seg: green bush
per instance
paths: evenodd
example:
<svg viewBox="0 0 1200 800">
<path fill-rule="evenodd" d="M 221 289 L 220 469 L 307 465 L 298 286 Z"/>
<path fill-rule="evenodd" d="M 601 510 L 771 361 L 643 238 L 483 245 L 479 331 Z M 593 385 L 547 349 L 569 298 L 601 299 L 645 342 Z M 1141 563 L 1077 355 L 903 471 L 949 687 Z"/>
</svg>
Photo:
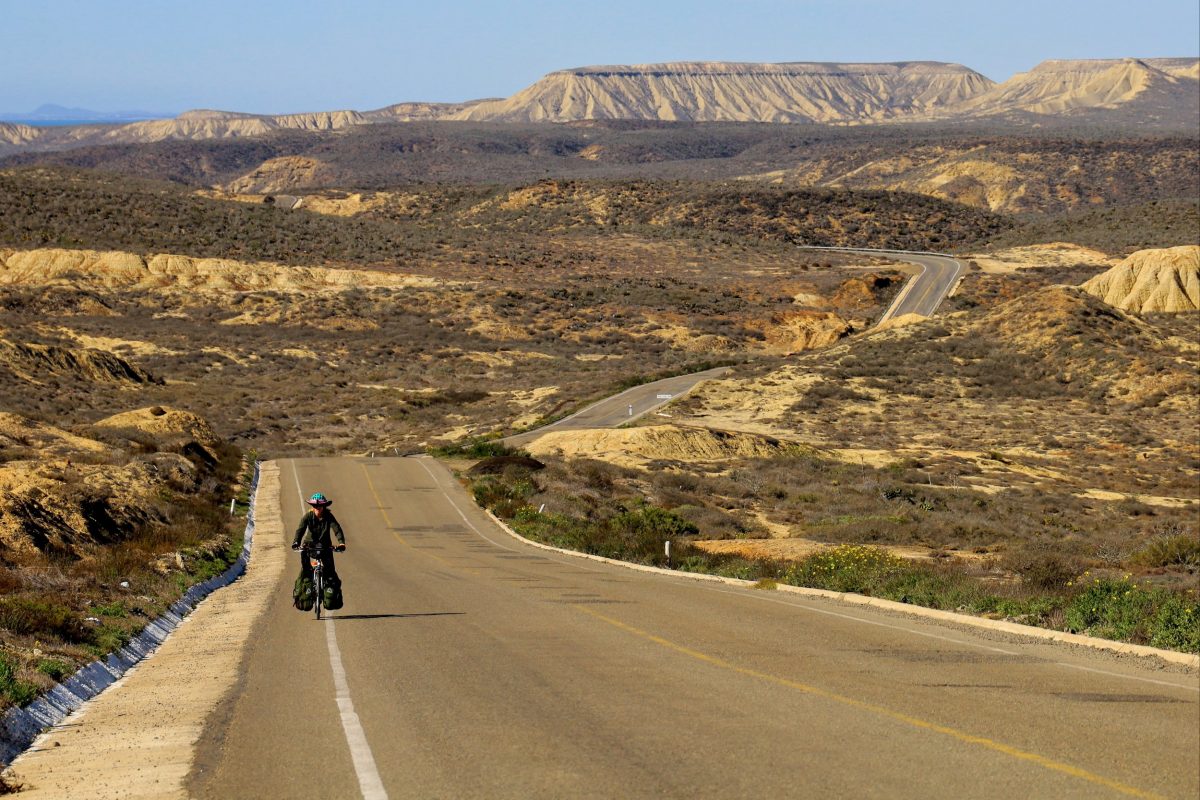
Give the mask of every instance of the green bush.
<svg viewBox="0 0 1200 800">
<path fill-rule="evenodd" d="M 1156 606 L 1167 598 L 1167 592 L 1137 585 L 1128 579 L 1094 578 L 1086 583 L 1065 609 L 1065 621 L 1067 629 L 1072 632 L 1137 643 L 1148 643 L 1151 638 L 1151 630 Z"/>
<path fill-rule="evenodd" d="M 1200 653 L 1200 603 L 1193 597 L 1189 599 L 1176 594 L 1163 599 L 1152 622 L 1150 644 L 1157 647 L 1195 653 Z"/>
<path fill-rule="evenodd" d="M 9 703 L 16 705 L 25 705 L 32 701 L 37 695 L 37 688 L 32 684 L 22 680 L 18 677 L 18 667 L 10 657 L 0 654 L 0 696 Z"/>
<path fill-rule="evenodd" d="M 62 660 L 51 658 L 45 658 L 38 661 L 36 667 L 37 671 L 49 677 L 56 682 L 60 682 L 72 672 L 72 665 Z"/>
<path fill-rule="evenodd" d="M 428 454 L 438 457 L 454 457 L 478 459 L 501 456 L 529 455 L 524 451 L 507 445 L 498 439 L 476 438 L 463 443 L 433 447 L 427 449 Z"/>
</svg>

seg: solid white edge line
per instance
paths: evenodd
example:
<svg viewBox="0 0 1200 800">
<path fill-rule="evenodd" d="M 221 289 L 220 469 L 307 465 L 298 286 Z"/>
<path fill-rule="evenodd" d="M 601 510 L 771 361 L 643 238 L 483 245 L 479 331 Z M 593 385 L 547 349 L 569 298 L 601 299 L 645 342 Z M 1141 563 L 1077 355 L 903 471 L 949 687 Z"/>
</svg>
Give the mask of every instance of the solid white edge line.
<svg viewBox="0 0 1200 800">
<path fill-rule="evenodd" d="M 384 787 L 363 728 L 354 708 L 336 637 L 334 618 L 326 618 L 326 636 L 334 682 L 336 702 L 362 795 L 365 800 L 387 800 L 388 795 Z"/>
<path fill-rule="evenodd" d="M 377 769 L 374 757 L 360 720 L 353 706 L 345 670 L 336 637 L 334 617 L 326 617 L 326 640 L 335 691 L 335 699 L 354 768 L 364 800 L 387 800 L 388 796 Z M 305 501 L 299 480 L 296 459 L 290 461 L 300 502 L 303 507 Z"/>
<path fill-rule="evenodd" d="M 1055 665 L 1110 676 L 1135 680 L 1143 682 L 1171 687 L 1184 689 L 1196 692 L 1200 692 L 1200 686 L 1184 686 L 1180 684 L 1164 681 L 1127 675 L 1106 670 L 1063 662 L 1053 662 Z"/>
</svg>

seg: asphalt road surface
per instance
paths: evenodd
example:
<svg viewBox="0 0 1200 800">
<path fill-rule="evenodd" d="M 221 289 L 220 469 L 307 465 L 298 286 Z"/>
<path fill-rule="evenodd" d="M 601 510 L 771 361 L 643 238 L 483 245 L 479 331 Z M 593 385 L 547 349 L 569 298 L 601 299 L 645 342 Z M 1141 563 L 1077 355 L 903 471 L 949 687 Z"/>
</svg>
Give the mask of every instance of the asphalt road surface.
<svg viewBox="0 0 1200 800">
<path fill-rule="evenodd" d="M 729 371 L 729 367 L 720 367 L 705 371 L 678 376 L 634 387 L 616 395 L 604 399 L 554 423 L 529 432 L 504 438 L 504 442 L 517 448 L 550 431 L 611 428 L 639 418 L 670 402 L 674 398 L 685 393 L 702 381 L 717 378 Z"/>
<path fill-rule="evenodd" d="M 951 257 L 937 254 L 875 249 L 806 247 L 801 249 L 829 250 L 882 256 L 915 264 L 922 268 L 921 272 L 906 282 L 900 293 L 876 324 L 882 323 L 895 316 L 914 314 L 930 317 L 953 288 L 963 271 L 963 264 Z"/>
<path fill-rule="evenodd" d="M 302 496 L 318 490 L 332 496 L 350 548 L 338 557 L 347 606 L 321 622 L 290 607 L 291 573 L 284 576 L 243 660 L 240 685 L 210 719 L 189 793 L 208 798 L 318 797 L 471 798 L 995 797 L 1196 797 L 1200 790 L 1200 688 L 1197 678 L 1090 651 L 1003 639 L 828 601 L 646 573 L 533 548 L 512 538 L 489 521 L 442 465 L 427 458 L 347 459 L 284 461 L 281 471 L 286 537 L 300 518 Z"/>
</svg>

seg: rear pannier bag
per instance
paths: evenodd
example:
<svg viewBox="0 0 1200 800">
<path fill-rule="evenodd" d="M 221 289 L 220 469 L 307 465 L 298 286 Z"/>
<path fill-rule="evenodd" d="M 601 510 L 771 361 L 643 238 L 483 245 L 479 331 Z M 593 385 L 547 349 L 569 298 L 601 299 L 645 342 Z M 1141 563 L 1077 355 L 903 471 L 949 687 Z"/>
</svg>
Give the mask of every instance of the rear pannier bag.
<svg viewBox="0 0 1200 800">
<path fill-rule="evenodd" d="M 293 590 L 293 605 L 299 610 L 304 611 L 308 611 L 312 610 L 315 600 L 315 588 L 312 579 L 307 576 L 302 574 L 296 578 Z"/>
</svg>

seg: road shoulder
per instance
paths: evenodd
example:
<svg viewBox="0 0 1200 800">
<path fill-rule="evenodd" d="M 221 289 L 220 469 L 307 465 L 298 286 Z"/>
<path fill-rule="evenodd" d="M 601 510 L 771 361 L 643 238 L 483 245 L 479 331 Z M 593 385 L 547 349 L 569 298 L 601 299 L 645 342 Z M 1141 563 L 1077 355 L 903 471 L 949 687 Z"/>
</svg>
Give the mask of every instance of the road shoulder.
<svg viewBox="0 0 1200 800">
<path fill-rule="evenodd" d="M 195 747 L 210 713 L 237 682 L 239 665 L 256 621 L 262 615 L 285 567 L 286 556 L 280 511 L 279 464 L 270 461 L 262 465 L 256 499 L 258 515 L 252 556 L 244 577 L 205 600 L 156 653 L 104 693 L 38 739 L 33 747 L 12 764 L 13 778 L 26 787 L 21 797 L 67 800 L 71 798 L 186 798 L 185 782 L 192 767 Z"/>
</svg>

